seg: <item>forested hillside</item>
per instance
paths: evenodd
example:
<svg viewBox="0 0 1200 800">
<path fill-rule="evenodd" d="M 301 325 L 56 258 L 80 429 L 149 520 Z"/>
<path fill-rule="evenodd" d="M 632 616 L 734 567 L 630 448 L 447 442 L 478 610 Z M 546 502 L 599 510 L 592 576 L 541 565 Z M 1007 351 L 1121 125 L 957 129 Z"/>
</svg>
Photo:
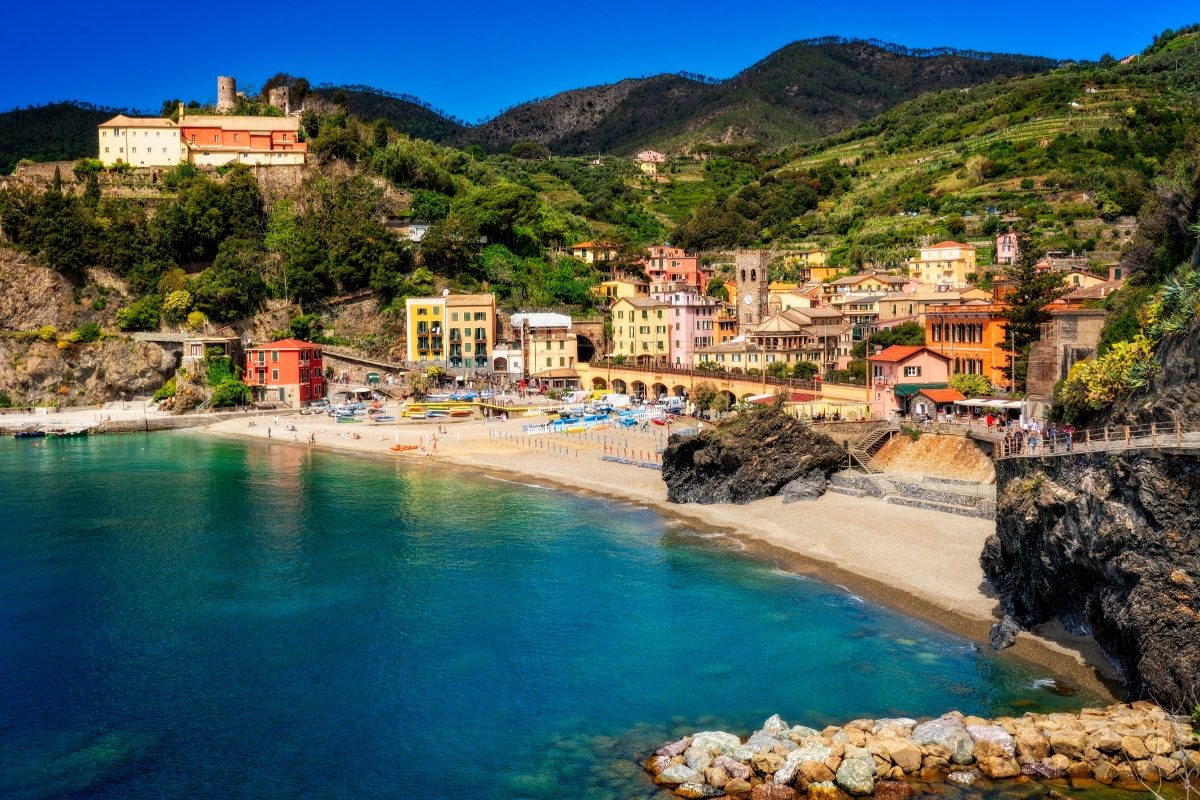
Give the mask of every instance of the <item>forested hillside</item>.
<svg viewBox="0 0 1200 800">
<path fill-rule="evenodd" d="M 71 160 L 95 155 L 97 146 L 97 126 L 121 111 L 73 101 L 50 104 L 0 113 L 0 175 L 9 174 L 20 159 L 26 158 L 35 161 Z"/>
</svg>

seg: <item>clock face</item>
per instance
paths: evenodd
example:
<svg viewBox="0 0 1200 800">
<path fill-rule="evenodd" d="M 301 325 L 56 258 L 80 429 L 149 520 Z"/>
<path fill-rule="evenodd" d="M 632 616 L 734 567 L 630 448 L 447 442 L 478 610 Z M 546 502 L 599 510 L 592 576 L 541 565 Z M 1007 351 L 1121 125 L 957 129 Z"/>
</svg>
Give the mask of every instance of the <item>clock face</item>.
<svg viewBox="0 0 1200 800">
<path fill-rule="evenodd" d="M 752 294 L 746 293 L 743 298 L 744 305 L 750 305 L 754 302 L 754 298 Z"/>
</svg>

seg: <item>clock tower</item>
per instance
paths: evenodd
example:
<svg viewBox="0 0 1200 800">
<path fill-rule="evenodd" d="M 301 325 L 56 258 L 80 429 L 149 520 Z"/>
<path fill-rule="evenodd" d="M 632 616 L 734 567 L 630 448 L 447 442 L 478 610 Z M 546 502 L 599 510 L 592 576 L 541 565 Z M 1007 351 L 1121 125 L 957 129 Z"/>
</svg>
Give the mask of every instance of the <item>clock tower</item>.
<svg viewBox="0 0 1200 800">
<path fill-rule="evenodd" d="M 736 297 L 731 298 L 737 305 L 740 327 L 758 324 L 768 313 L 768 259 L 769 255 L 767 251 L 749 251 L 736 253 L 735 261 Z"/>
</svg>

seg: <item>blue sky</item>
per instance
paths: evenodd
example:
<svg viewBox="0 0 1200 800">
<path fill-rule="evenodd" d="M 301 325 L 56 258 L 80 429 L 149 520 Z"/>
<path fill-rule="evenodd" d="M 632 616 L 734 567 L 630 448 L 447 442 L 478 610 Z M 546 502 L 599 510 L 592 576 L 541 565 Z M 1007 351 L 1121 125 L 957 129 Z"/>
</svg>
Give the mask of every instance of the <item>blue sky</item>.
<svg viewBox="0 0 1200 800">
<path fill-rule="evenodd" d="M 263 4 L 176 4 L 130 0 L 108 5 L 102 21 L 95 2 L 15 0 L 5 13 L 6 37 L 0 60 L 9 79 L 0 85 L 0 109 L 67 98 L 156 111 L 168 96 L 205 101 L 215 98 L 215 75 L 228 74 L 254 88 L 278 70 L 307 77 L 314 83 L 360 83 L 417 96 L 468 121 L 493 115 L 501 108 L 538 96 L 637 75 L 686 71 L 726 78 L 793 40 L 825 35 L 873 37 L 913 47 L 946 46 L 1092 60 L 1107 52 L 1119 57 L 1142 50 L 1160 30 L 1200 21 L 1200 6 L 1193 0 L 1154 0 L 1148 3 L 1009 0 L 1006 4 L 965 0 L 956 3 L 859 0 L 772 2 L 613 0 L 605 3 L 529 0 L 522 4 L 425 0 L 383 3 L 300 0 Z"/>
</svg>

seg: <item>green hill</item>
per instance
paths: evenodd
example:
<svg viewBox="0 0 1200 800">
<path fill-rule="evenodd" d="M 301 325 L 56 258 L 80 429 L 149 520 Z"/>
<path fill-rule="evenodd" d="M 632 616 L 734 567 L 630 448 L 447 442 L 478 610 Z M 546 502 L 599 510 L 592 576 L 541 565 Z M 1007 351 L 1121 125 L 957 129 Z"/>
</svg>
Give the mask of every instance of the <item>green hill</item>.
<svg viewBox="0 0 1200 800">
<path fill-rule="evenodd" d="M 0 114 L 0 174 L 9 174 L 20 159 L 26 158 L 36 161 L 70 160 L 97 155 L 97 125 L 123 111 L 72 101 L 7 111 Z"/>
<path fill-rule="evenodd" d="M 313 90 L 313 94 L 330 101 L 339 92 L 345 96 L 349 113 L 365 121 L 384 119 L 395 129 L 412 137 L 438 142 L 446 141 L 460 134 L 464 127 L 462 123 L 414 97 L 396 94 L 366 86 L 323 86 Z"/>
</svg>

